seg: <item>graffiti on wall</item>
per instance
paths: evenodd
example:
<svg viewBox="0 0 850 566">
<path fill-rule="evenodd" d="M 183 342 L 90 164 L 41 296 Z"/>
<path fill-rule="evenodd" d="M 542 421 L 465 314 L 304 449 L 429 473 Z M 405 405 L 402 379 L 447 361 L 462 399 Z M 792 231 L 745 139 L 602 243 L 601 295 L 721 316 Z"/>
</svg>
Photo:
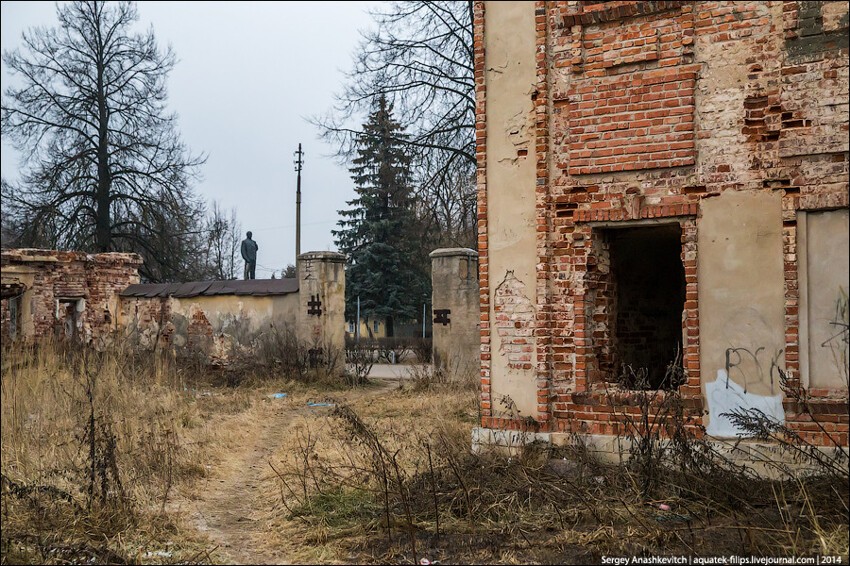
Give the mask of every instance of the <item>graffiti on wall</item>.
<svg viewBox="0 0 850 566">
<path fill-rule="evenodd" d="M 846 288 L 839 288 L 838 298 L 836 299 L 833 319 L 829 323 L 829 337 L 820 344 L 821 348 L 828 349 L 837 370 L 843 379 L 845 386 L 850 386 L 850 338 L 850 302 Z"/>
<path fill-rule="evenodd" d="M 781 348 L 771 357 L 767 374 L 770 378 L 770 395 L 760 395 L 750 392 L 747 387 L 748 377 L 763 380 L 765 372 L 762 359 L 766 348 L 760 347 L 753 351 L 746 348 L 728 348 L 725 353 L 725 365 L 723 369 L 718 369 L 716 380 L 706 384 L 706 397 L 709 413 L 709 421 L 706 430 L 707 434 L 718 437 L 739 437 L 748 435 L 745 431 L 734 423 L 731 414 L 743 412 L 759 413 L 774 422 L 784 425 L 785 419 L 781 390 L 775 393 L 776 381 L 773 377 L 778 375 L 780 369 L 778 364 L 783 351 Z M 756 376 L 749 376 L 746 368 L 755 368 Z M 736 382 L 731 375 L 740 376 L 743 386 Z"/>
</svg>

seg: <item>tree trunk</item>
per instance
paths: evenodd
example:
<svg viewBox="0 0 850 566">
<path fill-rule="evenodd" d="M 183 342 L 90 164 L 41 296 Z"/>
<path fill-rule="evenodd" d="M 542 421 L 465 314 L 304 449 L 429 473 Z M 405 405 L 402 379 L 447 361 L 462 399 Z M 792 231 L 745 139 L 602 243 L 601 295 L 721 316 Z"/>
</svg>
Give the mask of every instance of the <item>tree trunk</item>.
<svg viewBox="0 0 850 566">
<path fill-rule="evenodd" d="M 102 38 L 98 32 L 97 43 L 97 68 L 98 136 L 97 162 L 96 243 L 99 252 L 109 252 L 111 247 L 111 177 L 109 163 L 108 127 L 109 123 L 109 113 L 106 102 L 105 81 L 104 73 L 105 67 Z"/>
<path fill-rule="evenodd" d="M 111 235 L 110 194 L 111 182 L 106 144 L 103 140 L 106 135 L 104 131 L 102 140 L 99 145 L 98 152 L 98 169 L 96 237 L 97 243 L 97 248 L 99 252 L 105 252 L 110 251 L 111 243 Z"/>
</svg>

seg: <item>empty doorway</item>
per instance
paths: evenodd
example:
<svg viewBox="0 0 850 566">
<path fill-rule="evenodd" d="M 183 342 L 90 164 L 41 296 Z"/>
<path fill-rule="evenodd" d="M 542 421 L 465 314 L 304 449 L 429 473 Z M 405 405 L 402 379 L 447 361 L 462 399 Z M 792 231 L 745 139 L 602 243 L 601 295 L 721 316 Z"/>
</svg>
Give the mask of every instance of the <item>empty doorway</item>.
<svg viewBox="0 0 850 566">
<path fill-rule="evenodd" d="M 677 224 L 607 230 L 612 276 L 616 297 L 613 318 L 614 330 L 611 336 L 614 355 L 621 380 L 627 387 L 656 389 L 676 387 L 681 383 L 681 357 L 683 337 L 682 315 L 685 301 L 685 275 L 681 257 L 681 227 Z"/>
</svg>

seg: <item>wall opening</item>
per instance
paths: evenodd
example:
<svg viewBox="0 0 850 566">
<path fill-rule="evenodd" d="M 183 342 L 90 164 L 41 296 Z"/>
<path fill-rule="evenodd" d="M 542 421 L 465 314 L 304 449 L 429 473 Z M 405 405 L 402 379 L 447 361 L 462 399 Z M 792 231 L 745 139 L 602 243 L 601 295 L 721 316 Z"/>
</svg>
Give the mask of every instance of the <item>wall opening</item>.
<svg viewBox="0 0 850 566">
<path fill-rule="evenodd" d="M 614 367 L 619 373 L 617 377 L 627 388 L 677 388 L 682 382 L 681 357 L 683 338 L 682 316 L 685 299 L 685 275 L 681 257 L 681 227 L 677 224 L 608 230 L 607 239 L 615 301 L 609 319 L 613 324 L 613 331 L 609 332 Z"/>
<path fill-rule="evenodd" d="M 56 298 L 55 327 L 54 332 L 58 341 L 76 342 L 80 338 L 79 333 L 79 329 L 82 313 L 85 307 L 85 303 L 84 299 L 78 298 Z"/>
<path fill-rule="evenodd" d="M 20 296 L 15 296 L 8 299 L 9 321 L 8 330 L 8 334 L 11 340 L 16 340 L 17 338 L 21 323 L 21 307 L 22 297 Z"/>
</svg>

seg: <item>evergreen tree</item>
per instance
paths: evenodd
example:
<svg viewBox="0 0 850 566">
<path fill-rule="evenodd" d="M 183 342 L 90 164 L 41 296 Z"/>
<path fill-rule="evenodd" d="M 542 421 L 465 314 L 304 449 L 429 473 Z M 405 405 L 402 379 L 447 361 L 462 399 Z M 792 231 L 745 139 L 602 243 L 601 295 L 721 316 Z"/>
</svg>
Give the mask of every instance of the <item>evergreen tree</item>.
<svg viewBox="0 0 850 566">
<path fill-rule="evenodd" d="M 339 250 L 347 255 L 346 290 L 346 318 L 354 320 L 359 296 L 361 318 L 368 320 L 385 320 L 388 336 L 393 336 L 393 321 L 417 320 L 424 295 L 430 293 L 429 276 L 421 256 L 419 225 L 414 209 L 411 181 L 410 157 L 405 150 L 403 127 L 392 118 L 392 107 L 383 96 L 379 96 L 357 141 L 356 156 L 350 169 L 357 197 L 347 203 L 352 208 L 338 212 L 344 219 L 339 221 L 341 229 L 333 231 Z"/>
</svg>

